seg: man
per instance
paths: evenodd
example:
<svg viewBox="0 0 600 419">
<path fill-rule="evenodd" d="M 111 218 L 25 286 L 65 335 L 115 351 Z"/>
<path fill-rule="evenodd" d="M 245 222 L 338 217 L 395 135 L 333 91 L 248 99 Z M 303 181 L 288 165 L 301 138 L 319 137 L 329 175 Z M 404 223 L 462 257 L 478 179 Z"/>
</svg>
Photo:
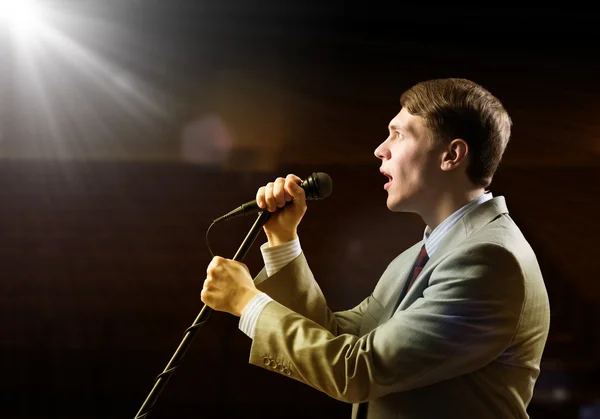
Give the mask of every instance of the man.
<svg viewBox="0 0 600 419">
<path fill-rule="evenodd" d="M 423 239 L 391 261 L 372 293 L 351 310 L 331 313 L 300 248 L 297 228 L 307 208 L 304 193 L 295 174 L 280 178 L 258 190 L 256 199 L 260 207 L 274 213 L 263 227 L 269 242 L 261 247 L 266 266 L 253 282 L 244 264 L 215 256 L 209 266 L 200 299 L 211 308 L 240 316 L 240 328 L 253 339 L 249 362 L 306 383 L 336 399 L 354 404 L 352 418 L 528 418 L 526 409 L 531 399 L 549 329 L 549 305 L 545 285 L 533 250 L 508 213 L 504 196 L 493 197 L 487 189 L 509 140 L 512 121 L 499 100 L 482 87 L 466 79 L 440 79 L 417 84 L 401 95 L 401 110 L 389 123 L 389 136 L 374 152 L 381 161 L 381 173 L 386 176 L 387 206 L 391 211 L 418 213 L 427 225 Z"/>
</svg>

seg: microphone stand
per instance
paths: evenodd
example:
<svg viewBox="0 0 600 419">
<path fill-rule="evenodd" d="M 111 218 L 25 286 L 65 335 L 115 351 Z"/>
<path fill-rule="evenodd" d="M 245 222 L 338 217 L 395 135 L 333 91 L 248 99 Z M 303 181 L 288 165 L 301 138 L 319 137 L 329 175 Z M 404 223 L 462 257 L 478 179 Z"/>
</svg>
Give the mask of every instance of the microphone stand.
<svg viewBox="0 0 600 419">
<path fill-rule="evenodd" d="M 212 310 L 209 306 L 204 305 L 192 325 L 186 329 L 183 339 L 165 368 L 162 373 L 157 376 L 154 385 L 134 419 L 142 419 L 148 416 L 158 397 L 177 367 L 181 364 L 182 359 L 200 327 L 207 321 Z M 260 213 L 232 260 L 241 261 L 246 255 L 264 225 L 270 217 L 271 213 L 265 210 Z"/>
</svg>

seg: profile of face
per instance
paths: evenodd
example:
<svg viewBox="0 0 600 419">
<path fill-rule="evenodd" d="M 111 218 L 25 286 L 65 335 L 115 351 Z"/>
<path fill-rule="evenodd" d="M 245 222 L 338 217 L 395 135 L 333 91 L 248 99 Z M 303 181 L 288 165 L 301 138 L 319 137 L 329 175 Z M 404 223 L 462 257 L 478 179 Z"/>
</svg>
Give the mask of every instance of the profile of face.
<svg viewBox="0 0 600 419">
<path fill-rule="evenodd" d="M 377 147 L 374 153 L 381 161 L 380 171 L 389 179 L 383 188 L 388 192 L 387 206 L 391 211 L 420 213 L 423 208 L 432 203 L 442 184 L 442 171 L 440 167 L 443 156 L 443 146 L 434 141 L 433 133 L 426 127 L 424 118 L 412 115 L 404 107 L 390 122 L 388 128 L 389 133 L 387 138 Z"/>
</svg>

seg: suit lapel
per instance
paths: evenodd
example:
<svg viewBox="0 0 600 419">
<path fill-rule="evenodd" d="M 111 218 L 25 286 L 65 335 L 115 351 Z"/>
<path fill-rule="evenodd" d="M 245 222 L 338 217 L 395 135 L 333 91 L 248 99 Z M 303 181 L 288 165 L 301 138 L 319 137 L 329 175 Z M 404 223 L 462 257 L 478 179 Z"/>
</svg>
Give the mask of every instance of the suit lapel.
<svg viewBox="0 0 600 419">
<path fill-rule="evenodd" d="M 423 242 L 421 241 L 409 249 L 406 250 L 406 262 L 394 269 L 391 273 L 396 283 L 394 288 L 391 291 L 390 298 L 388 299 L 379 321 L 378 324 L 382 324 L 386 321 L 393 315 L 394 309 L 399 298 L 406 285 L 410 271 L 417 257 Z"/>
<path fill-rule="evenodd" d="M 446 234 L 433 254 L 423 268 L 421 276 L 417 278 L 410 290 L 404 297 L 398 306 L 398 310 L 404 310 L 414 302 L 422 293 L 424 288 L 421 281 L 428 276 L 425 270 L 438 264 L 440 260 L 453 250 L 471 234 L 492 221 L 500 215 L 508 212 L 505 201 L 504 196 L 498 196 L 484 203 L 465 214 Z M 394 302 L 386 306 L 386 311 L 382 317 L 382 321 L 389 319 L 394 313 L 393 309 L 396 299 L 401 297 L 400 292 L 403 288 L 412 265 L 407 267 L 406 273 L 402 276 L 402 285 L 399 291 L 395 295 Z M 417 247 L 414 257 L 416 259 L 419 249 Z"/>
</svg>

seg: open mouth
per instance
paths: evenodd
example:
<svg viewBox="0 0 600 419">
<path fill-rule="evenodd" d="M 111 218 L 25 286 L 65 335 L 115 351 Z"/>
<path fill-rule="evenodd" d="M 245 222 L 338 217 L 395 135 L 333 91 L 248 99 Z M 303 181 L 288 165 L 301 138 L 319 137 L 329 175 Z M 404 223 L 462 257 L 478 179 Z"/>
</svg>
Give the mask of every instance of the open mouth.
<svg viewBox="0 0 600 419">
<path fill-rule="evenodd" d="M 388 178 L 388 182 L 384 184 L 384 189 L 388 189 L 387 188 L 391 183 L 393 179 L 392 176 L 382 171 L 381 172 L 382 174 Z"/>
</svg>

